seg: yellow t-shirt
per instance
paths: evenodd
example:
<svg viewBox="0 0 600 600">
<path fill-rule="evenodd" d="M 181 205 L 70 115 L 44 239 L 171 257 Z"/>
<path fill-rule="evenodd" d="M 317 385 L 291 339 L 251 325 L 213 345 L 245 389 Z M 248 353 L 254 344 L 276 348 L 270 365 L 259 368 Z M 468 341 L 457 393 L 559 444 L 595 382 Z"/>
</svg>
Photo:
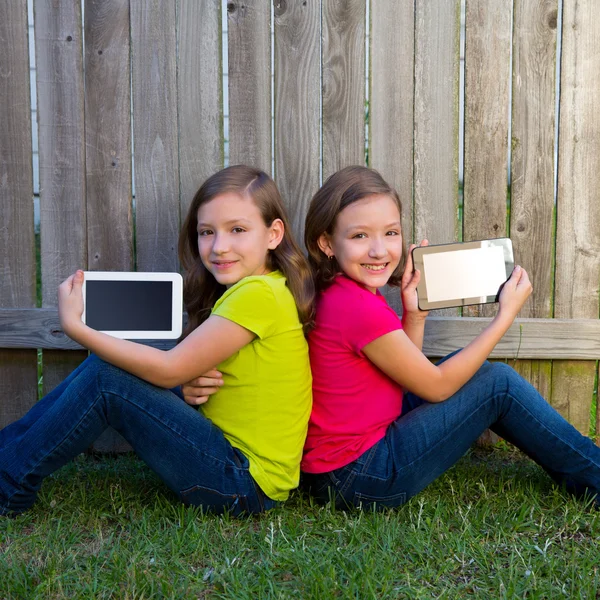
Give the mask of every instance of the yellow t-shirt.
<svg viewBox="0 0 600 600">
<path fill-rule="evenodd" d="M 287 499 L 290 490 L 298 486 L 299 469 L 312 403 L 312 384 L 307 345 L 293 297 L 281 272 L 276 271 L 266 275 L 246 277 L 227 290 L 215 304 L 211 313 L 226 318 L 257 334 L 255 339 L 217 367 L 223 374 L 224 385 L 201 408 L 203 414 L 222 430 L 229 442 L 244 453 L 250 464 L 250 473 L 267 496 L 278 501 Z"/>
</svg>

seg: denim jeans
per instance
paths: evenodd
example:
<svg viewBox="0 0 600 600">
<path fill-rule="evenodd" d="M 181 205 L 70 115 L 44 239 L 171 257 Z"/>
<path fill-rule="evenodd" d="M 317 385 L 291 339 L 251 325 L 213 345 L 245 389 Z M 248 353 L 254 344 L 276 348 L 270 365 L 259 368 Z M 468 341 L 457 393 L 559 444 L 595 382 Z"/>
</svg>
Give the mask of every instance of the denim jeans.
<svg viewBox="0 0 600 600">
<path fill-rule="evenodd" d="M 484 431 L 488 428 L 518 447 L 543 467 L 554 480 L 576 495 L 596 495 L 600 490 L 600 449 L 588 438 L 582 435 L 550 406 L 531 385 L 506 364 L 486 362 L 466 385 L 447 400 L 440 403 L 429 403 L 410 393 L 404 396 L 402 415 L 390 425 L 384 437 L 352 463 L 327 473 L 302 475 L 302 487 L 323 502 L 333 499 L 338 508 L 353 507 L 379 508 L 399 506 L 418 493 L 457 462 Z"/>
<path fill-rule="evenodd" d="M 228 510 L 233 514 L 262 512 L 278 504 L 265 495 L 250 475 L 248 458 L 227 441 L 220 429 L 172 391 L 156 387 L 120 369 L 91 356 L 54 390 L 34 405 L 24 417 L 0 431 L 0 515 L 21 513 L 33 504 L 43 479 L 83 451 L 110 425 L 128 441 L 135 451 L 185 503 L 201 506 L 208 511 L 219 513 Z"/>
</svg>

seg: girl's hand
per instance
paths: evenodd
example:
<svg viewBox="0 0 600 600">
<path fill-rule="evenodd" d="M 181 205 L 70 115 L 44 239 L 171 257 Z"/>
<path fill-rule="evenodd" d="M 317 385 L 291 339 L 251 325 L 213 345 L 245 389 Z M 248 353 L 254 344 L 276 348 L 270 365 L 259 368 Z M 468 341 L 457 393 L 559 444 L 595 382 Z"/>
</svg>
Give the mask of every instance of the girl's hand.
<svg viewBox="0 0 600 600">
<path fill-rule="evenodd" d="M 84 307 L 83 302 L 82 286 L 84 279 L 83 270 L 79 270 L 67 279 L 58 287 L 58 309 L 61 326 L 67 335 L 71 336 L 71 333 L 82 323 L 81 319 Z"/>
<path fill-rule="evenodd" d="M 181 388 L 185 402 L 193 406 L 202 404 L 208 401 L 210 396 L 218 391 L 223 384 L 222 374 L 217 369 L 211 369 L 202 375 L 182 385 Z"/>
<path fill-rule="evenodd" d="M 499 314 L 506 314 L 513 320 L 527 299 L 531 294 L 533 289 L 527 273 L 523 268 L 517 265 L 514 269 L 510 277 L 504 285 L 500 293 L 499 300 Z"/>
<path fill-rule="evenodd" d="M 423 318 L 427 317 L 429 311 L 421 311 L 418 307 L 418 301 L 416 289 L 421 277 L 421 273 L 418 269 L 413 272 L 413 266 L 412 251 L 417 245 L 412 243 L 408 250 L 408 254 L 401 282 L 401 293 L 403 309 L 403 314 L 412 313 L 416 316 Z M 424 238 L 418 246 L 428 246 L 428 240 Z"/>
</svg>

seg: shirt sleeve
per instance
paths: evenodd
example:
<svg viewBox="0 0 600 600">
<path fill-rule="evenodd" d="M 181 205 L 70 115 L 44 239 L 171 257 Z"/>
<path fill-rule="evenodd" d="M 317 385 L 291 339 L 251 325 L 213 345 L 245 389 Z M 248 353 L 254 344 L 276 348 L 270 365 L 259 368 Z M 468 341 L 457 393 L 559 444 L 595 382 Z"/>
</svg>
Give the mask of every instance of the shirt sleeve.
<svg viewBox="0 0 600 600">
<path fill-rule="evenodd" d="M 236 323 L 254 333 L 261 339 L 267 337 L 273 333 L 277 320 L 279 309 L 274 292 L 266 282 L 259 280 L 241 281 L 215 308 L 212 313 Z"/>
<path fill-rule="evenodd" d="M 355 353 L 363 355 L 362 350 L 366 345 L 378 338 L 392 331 L 402 329 L 401 321 L 397 314 L 389 306 L 383 297 L 364 291 L 351 308 L 351 313 L 346 320 L 346 341 Z"/>
</svg>

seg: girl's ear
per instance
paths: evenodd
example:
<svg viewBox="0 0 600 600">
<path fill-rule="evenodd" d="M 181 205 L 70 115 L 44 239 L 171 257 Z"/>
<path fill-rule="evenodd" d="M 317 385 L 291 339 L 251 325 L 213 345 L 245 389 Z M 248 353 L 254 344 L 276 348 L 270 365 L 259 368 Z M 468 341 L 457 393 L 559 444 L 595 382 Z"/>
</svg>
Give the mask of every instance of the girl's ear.
<svg viewBox="0 0 600 600">
<path fill-rule="evenodd" d="M 329 258 L 334 255 L 333 251 L 328 234 L 324 231 L 319 237 L 317 241 L 319 247 L 322 252 Z"/>
<path fill-rule="evenodd" d="M 268 246 L 268 250 L 273 250 L 278 247 L 282 240 L 285 232 L 285 227 L 281 219 L 274 219 L 270 227 L 270 236 Z"/>
</svg>

